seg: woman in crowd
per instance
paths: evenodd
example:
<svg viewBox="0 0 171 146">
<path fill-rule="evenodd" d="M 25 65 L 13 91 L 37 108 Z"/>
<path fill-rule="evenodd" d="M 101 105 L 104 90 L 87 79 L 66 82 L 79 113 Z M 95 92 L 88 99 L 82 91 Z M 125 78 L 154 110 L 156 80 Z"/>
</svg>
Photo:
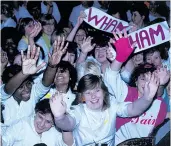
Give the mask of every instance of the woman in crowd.
<svg viewBox="0 0 171 146">
<path fill-rule="evenodd" d="M 146 74 L 145 80 L 146 82 L 145 89 L 143 92 L 143 97 L 138 99 L 134 102 L 128 102 L 117 104 L 116 100 L 111 96 L 110 96 L 107 88 L 104 84 L 102 80 L 96 75 L 88 74 L 81 78 L 78 85 L 78 92 L 81 98 L 85 97 L 85 104 L 80 104 L 73 109 L 69 114 L 66 114 L 66 103 L 62 100 L 63 96 L 59 93 L 55 94 L 50 101 L 51 109 L 55 118 L 55 125 L 63 130 L 72 131 L 74 135 L 77 145 L 103 144 L 107 144 L 113 146 L 114 144 L 116 115 L 123 117 L 131 117 L 139 115 L 146 109 L 148 108 L 151 103 L 156 92 L 159 84 L 158 79 L 152 74 Z M 132 51 L 133 50 L 130 45 L 127 38 L 121 38 L 119 40 L 115 33 L 114 33 L 117 44 L 114 43 L 117 50 L 116 61 L 112 66 L 118 67 L 118 61 L 125 61 Z M 123 55 L 123 49 L 128 51 Z M 125 32 L 124 36 L 127 37 Z M 120 32 L 119 35 L 121 37 Z"/>
</svg>

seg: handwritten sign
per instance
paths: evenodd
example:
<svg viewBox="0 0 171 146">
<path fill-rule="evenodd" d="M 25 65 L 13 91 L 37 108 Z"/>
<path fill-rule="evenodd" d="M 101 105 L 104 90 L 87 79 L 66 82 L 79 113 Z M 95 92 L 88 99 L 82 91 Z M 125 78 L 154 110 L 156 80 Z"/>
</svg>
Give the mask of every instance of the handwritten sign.
<svg viewBox="0 0 171 146">
<path fill-rule="evenodd" d="M 119 29 L 121 31 L 125 28 L 129 27 L 129 26 L 128 22 L 120 20 L 121 19 L 117 19 L 98 9 L 93 7 L 90 8 L 85 10 L 84 12 L 85 12 L 87 16 L 84 20 L 84 21 L 92 26 L 97 29 L 107 32 L 111 33 L 117 29 Z"/>
<path fill-rule="evenodd" d="M 137 42 L 136 48 L 137 47 L 134 52 L 135 53 L 145 50 L 158 45 L 168 41 L 170 40 L 170 34 L 168 25 L 166 21 L 158 23 L 157 23 L 153 25 L 147 26 L 149 27 L 144 27 L 144 28 L 129 34 L 129 40 L 131 45 L 133 42 Z"/>
<path fill-rule="evenodd" d="M 134 52 L 135 53 L 145 50 L 163 43 L 169 41 L 170 39 L 170 34 L 168 25 L 166 21 L 158 23 L 143 28 L 139 30 L 129 34 L 128 36 L 129 38 L 130 44 L 133 44 L 135 42 L 137 43 L 136 47 L 137 47 Z M 86 22 L 90 25 L 97 29 L 107 32 L 111 33 L 117 29 L 119 29 L 121 32 L 124 28 L 128 29 L 129 27 L 127 22 L 120 20 L 115 18 L 96 8 L 91 7 L 91 8 L 85 10 L 85 12 L 87 16 L 84 20 Z"/>
</svg>

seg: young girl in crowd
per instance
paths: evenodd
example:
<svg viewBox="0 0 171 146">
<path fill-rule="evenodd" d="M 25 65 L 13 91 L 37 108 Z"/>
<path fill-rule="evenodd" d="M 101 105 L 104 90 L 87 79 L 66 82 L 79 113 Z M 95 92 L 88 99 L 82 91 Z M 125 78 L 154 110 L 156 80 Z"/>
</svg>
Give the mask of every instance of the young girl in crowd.
<svg viewBox="0 0 171 146">
<path fill-rule="evenodd" d="M 41 37 L 37 40 L 36 44 L 37 44 L 42 47 L 45 55 L 45 62 L 48 62 L 48 53 L 50 52 L 51 46 L 51 38 L 54 31 L 56 27 L 56 25 L 57 25 L 55 20 L 52 15 L 48 14 L 46 15 L 45 13 L 43 16 L 42 14 L 41 21 L 42 29 L 42 33 Z"/>
<path fill-rule="evenodd" d="M 157 78 L 152 74 L 146 74 L 146 79 L 145 77 L 146 82 L 145 89 L 143 92 L 143 97 L 136 100 L 134 103 L 128 102 L 117 104 L 116 100 L 111 96 L 110 96 L 107 88 L 104 84 L 102 80 L 96 75 L 90 74 L 86 75 L 80 80 L 77 88 L 80 96 L 80 98 L 85 98 L 85 104 L 80 104 L 73 109 L 69 114 L 65 114 L 66 112 L 66 105 L 64 101 L 62 101 L 63 96 L 59 93 L 57 93 L 52 97 L 50 101 L 51 109 L 54 115 L 55 119 L 55 125 L 63 130 L 73 131 L 74 137 L 77 145 L 103 144 L 107 144 L 113 146 L 115 142 L 114 143 L 115 131 L 115 127 L 116 115 L 124 117 L 131 117 L 139 115 L 150 105 L 157 90 L 159 82 Z M 116 62 L 111 65 L 115 68 L 118 68 L 118 61 L 124 62 L 133 50 L 130 45 L 127 38 L 122 38 L 119 32 L 120 39 L 114 34 L 116 41 L 115 46 L 117 50 Z M 125 31 L 124 37 L 127 37 Z M 123 48 L 126 50 L 128 50 L 123 52 Z M 124 52 L 126 53 L 123 55 Z"/>
<path fill-rule="evenodd" d="M 64 97 L 63 99 L 67 105 L 67 110 L 70 110 L 70 108 L 72 104 L 76 97 L 76 94 L 74 92 L 75 85 L 77 80 L 77 74 L 76 69 L 68 62 L 66 61 L 62 61 L 58 64 L 57 69 L 57 70 L 54 81 L 54 87 L 52 87 L 50 91 L 46 94 L 45 98 L 51 98 L 54 93 L 58 92 L 62 93 Z"/>
</svg>

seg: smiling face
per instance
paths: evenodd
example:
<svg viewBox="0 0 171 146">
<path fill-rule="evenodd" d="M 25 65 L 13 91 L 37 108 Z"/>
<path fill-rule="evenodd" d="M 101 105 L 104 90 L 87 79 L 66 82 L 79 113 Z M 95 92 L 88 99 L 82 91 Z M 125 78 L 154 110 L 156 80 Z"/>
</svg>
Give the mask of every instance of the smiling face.
<svg viewBox="0 0 171 146">
<path fill-rule="evenodd" d="M 63 70 L 60 68 L 58 68 L 55 78 L 54 82 L 56 86 L 63 85 L 67 85 L 69 82 L 70 77 L 68 69 L 64 70 Z"/>
<path fill-rule="evenodd" d="M 106 52 L 106 51 L 108 47 L 109 46 L 104 46 L 106 47 L 96 47 L 95 50 L 95 57 L 98 62 L 102 63 L 106 61 L 107 59 L 106 55 L 107 57 Z"/>
<path fill-rule="evenodd" d="M 44 132 L 49 130 L 53 125 L 54 124 L 52 116 L 50 113 L 46 113 L 44 114 L 40 112 L 37 112 L 35 117 L 34 122 L 35 129 L 38 134 L 42 134 Z"/>
<path fill-rule="evenodd" d="M 149 64 L 154 64 L 155 67 L 158 68 L 162 66 L 162 60 L 159 52 L 157 51 L 153 52 L 155 53 L 148 53 L 146 56 L 146 62 L 151 63 Z"/>
<path fill-rule="evenodd" d="M 25 101 L 25 102 L 28 101 L 30 98 L 31 90 L 32 86 L 32 82 L 28 80 L 26 81 L 24 81 L 16 91 L 15 90 L 14 97 L 18 99 L 16 100 Z"/>
<path fill-rule="evenodd" d="M 86 37 L 86 34 L 84 30 L 83 29 L 79 29 L 75 36 L 75 40 L 74 41 L 79 45 L 81 45 L 83 42 L 84 37 Z"/>
<path fill-rule="evenodd" d="M 52 19 L 48 21 L 47 20 L 47 24 L 43 26 L 43 32 L 49 36 L 51 36 L 55 28 L 55 21 L 56 20 Z"/>
<path fill-rule="evenodd" d="M 93 89 L 85 90 L 87 91 L 83 92 L 83 96 L 85 99 L 86 104 L 89 109 L 96 110 L 101 110 L 103 107 L 104 93 L 102 89 L 100 89 L 102 88 L 98 86 Z"/>
</svg>

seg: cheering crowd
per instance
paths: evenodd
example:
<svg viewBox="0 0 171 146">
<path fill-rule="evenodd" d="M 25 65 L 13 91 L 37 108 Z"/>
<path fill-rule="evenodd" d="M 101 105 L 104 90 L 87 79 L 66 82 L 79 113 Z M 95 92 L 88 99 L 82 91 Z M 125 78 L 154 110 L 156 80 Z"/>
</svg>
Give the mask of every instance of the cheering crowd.
<svg viewBox="0 0 171 146">
<path fill-rule="evenodd" d="M 151 146 L 155 144 L 165 146 L 170 143 L 169 140 L 162 140 L 164 136 L 170 134 L 170 127 L 167 127 L 166 122 L 170 122 L 170 57 L 171 53 L 169 41 L 160 44 L 135 54 L 136 43 L 130 44 L 128 34 L 154 24 L 166 21 L 170 29 L 170 1 L 80 1 L 76 2 L 44 1 L 1 1 L 1 77 L 0 81 L 1 87 L 0 95 L 1 103 L 1 134 L 0 132 L 2 146 L 112 146 L 121 146 L 125 144 L 132 146 Z M 94 28 L 84 21 L 88 17 L 84 11 L 91 7 L 95 7 L 117 19 L 123 20 L 129 23 L 130 29 L 116 30 L 111 34 Z M 164 129 L 158 133 L 166 132 L 158 139 L 157 134 L 154 134 L 156 130 L 161 130 L 160 127 Z"/>
</svg>

